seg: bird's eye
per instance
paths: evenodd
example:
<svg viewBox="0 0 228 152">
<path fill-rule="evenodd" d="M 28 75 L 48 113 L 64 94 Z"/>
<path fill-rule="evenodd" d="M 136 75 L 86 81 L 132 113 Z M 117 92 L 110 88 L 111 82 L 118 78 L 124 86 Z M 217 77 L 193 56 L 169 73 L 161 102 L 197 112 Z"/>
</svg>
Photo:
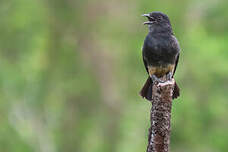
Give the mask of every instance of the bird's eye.
<svg viewBox="0 0 228 152">
<path fill-rule="evenodd" d="M 159 17 L 158 16 L 157 21 L 161 21 L 161 17 Z"/>
<path fill-rule="evenodd" d="M 163 18 L 160 16 L 156 19 L 160 22 L 161 22 Z"/>
</svg>

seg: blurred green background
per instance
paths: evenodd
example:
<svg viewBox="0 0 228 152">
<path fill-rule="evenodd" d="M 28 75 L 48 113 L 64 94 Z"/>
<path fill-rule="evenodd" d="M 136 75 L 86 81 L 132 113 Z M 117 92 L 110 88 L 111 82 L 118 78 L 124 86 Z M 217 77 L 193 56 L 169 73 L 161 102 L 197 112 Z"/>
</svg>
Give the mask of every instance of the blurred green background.
<svg viewBox="0 0 228 152">
<path fill-rule="evenodd" d="M 151 104 L 141 98 L 138 94 L 147 77 L 141 55 L 141 47 L 148 28 L 142 24 L 145 19 L 140 15 L 154 11 L 162 11 L 170 17 L 174 32 L 180 43 L 182 50 L 178 67 L 175 78 L 181 89 L 181 97 L 173 102 L 172 119 L 171 152 L 228 152 L 228 146 L 228 50 L 228 0 L 164 0 L 160 1 L 138 0 L 14 0 L 0 0 L 0 7 L 0 138 L 0 152 L 141 152 L 146 150 L 149 124 L 149 113 Z"/>
</svg>

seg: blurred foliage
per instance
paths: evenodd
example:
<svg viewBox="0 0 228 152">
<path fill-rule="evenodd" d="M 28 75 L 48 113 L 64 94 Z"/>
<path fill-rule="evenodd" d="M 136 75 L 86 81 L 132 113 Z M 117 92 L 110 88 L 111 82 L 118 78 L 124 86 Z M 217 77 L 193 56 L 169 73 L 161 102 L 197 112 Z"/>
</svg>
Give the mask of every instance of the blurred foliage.
<svg viewBox="0 0 228 152">
<path fill-rule="evenodd" d="M 149 125 L 149 117 L 150 103 L 142 99 L 138 94 L 147 76 L 141 57 L 141 47 L 148 28 L 141 24 L 145 19 L 141 17 L 141 14 L 153 11 L 162 11 L 170 17 L 174 31 L 181 45 L 182 50 L 177 72 L 175 77 L 181 89 L 181 97 L 173 102 L 172 118 L 171 152 L 228 152 L 228 122 L 227 118 L 228 112 L 228 76 L 228 0 L 205 0 L 201 1 L 195 0 L 173 0 L 153 1 L 143 0 L 139 1 L 133 0 L 122 1 L 118 0 L 75 0 L 0 0 L 0 70 L 0 152 L 114 152 L 134 152 L 145 151 L 147 143 L 147 136 Z"/>
</svg>

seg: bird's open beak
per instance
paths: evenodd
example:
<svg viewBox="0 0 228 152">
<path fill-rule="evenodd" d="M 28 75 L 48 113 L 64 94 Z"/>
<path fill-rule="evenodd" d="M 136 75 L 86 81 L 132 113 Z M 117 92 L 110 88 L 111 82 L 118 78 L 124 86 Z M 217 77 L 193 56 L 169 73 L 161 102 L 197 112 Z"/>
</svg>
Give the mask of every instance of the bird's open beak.
<svg viewBox="0 0 228 152">
<path fill-rule="evenodd" d="M 148 17 L 150 18 L 150 15 L 148 14 L 144 14 L 141 16 Z"/>
<path fill-rule="evenodd" d="M 154 23 L 151 21 L 147 21 L 143 23 L 144 25 L 149 24 L 147 25 L 152 24 Z"/>
<path fill-rule="evenodd" d="M 144 14 L 141 16 L 147 17 L 149 19 L 154 19 L 149 15 L 151 14 Z M 152 24 L 153 24 L 153 21 L 149 21 L 151 20 L 147 21 L 143 23 L 144 25 L 149 24 L 147 25 Z"/>
</svg>

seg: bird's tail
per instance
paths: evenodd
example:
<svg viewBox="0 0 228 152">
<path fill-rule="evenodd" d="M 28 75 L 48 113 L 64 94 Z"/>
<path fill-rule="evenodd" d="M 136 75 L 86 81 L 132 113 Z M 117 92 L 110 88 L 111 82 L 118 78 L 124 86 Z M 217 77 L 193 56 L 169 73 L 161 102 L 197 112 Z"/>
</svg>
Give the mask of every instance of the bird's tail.
<svg viewBox="0 0 228 152">
<path fill-rule="evenodd" d="M 175 83 L 173 93 L 173 97 L 171 98 L 175 99 L 179 97 L 180 95 L 180 89 L 177 84 L 175 81 Z"/>
<path fill-rule="evenodd" d="M 146 82 L 140 92 L 140 95 L 144 98 L 145 98 L 150 101 L 152 100 L 152 81 L 150 77 L 149 76 Z"/>
<path fill-rule="evenodd" d="M 152 86 L 153 88 L 152 84 L 153 85 L 152 81 L 150 77 L 149 76 L 146 82 L 140 92 L 140 95 L 144 98 L 145 98 L 150 101 L 152 100 Z M 180 95 L 180 90 L 177 84 L 176 83 L 175 81 L 173 93 L 173 97 L 171 98 L 175 99 L 179 97 Z"/>
</svg>

